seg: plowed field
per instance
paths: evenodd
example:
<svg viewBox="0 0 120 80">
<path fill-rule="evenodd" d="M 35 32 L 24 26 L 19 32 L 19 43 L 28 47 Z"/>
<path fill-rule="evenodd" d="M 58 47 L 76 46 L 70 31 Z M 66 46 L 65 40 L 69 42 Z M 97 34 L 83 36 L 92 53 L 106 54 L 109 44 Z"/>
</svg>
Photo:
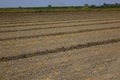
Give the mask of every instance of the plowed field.
<svg viewBox="0 0 120 80">
<path fill-rule="evenodd" d="M 95 12 L 90 11 L 92 12 L 55 12 L 27 13 L 0 13 L 0 80 L 120 80 L 120 67 L 119 69 L 120 63 L 120 11 L 101 11 Z"/>
</svg>

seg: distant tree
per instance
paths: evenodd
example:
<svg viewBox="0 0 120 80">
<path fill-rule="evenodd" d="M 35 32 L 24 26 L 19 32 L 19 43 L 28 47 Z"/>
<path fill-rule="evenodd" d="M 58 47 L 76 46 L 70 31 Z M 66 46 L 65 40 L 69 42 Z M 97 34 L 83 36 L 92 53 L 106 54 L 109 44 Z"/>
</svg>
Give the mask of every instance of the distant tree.
<svg viewBox="0 0 120 80">
<path fill-rule="evenodd" d="M 49 8 L 53 6 L 52 5 L 48 5 Z"/>
<path fill-rule="evenodd" d="M 104 7 L 108 6 L 108 4 L 104 3 L 103 4 Z"/>
<path fill-rule="evenodd" d="M 23 7 L 20 6 L 17 8 L 21 9 Z"/>
<path fill-rule="evenodd" d="M 89 7 L 95 8 L 96 6 L 97 5 L 92 5 Z"/>
<path fill-rule="evenodd" d="M 88 4 L 84 4 L 84 8 L 87 8 L 85 9 L 89 8 L 89 5 Z"/>
<path fill-rule="evenodd" d="M 84 6 L 88 7 L 89 5 L 88 4 L 84 4 Z"/>
<path fill-rule="evenodd" d="M 118 3 L 113 4 L 116 6 L 120 6 L 120 4 Z"/>
</svg>

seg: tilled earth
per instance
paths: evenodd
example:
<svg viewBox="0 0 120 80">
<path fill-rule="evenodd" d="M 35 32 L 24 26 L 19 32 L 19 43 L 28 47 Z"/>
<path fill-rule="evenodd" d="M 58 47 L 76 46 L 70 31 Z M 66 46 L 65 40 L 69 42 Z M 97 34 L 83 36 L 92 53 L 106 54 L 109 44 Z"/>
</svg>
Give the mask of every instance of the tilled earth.
<svg viewBox="0 0 120 80">
<path fill-rule="evenodd" d="M 0 13 L 0 80 L 120 80 L 120 49 L 120 11 L 100 11 L 96 12 L 52 12 L 32 13 Z"/>
</svg>

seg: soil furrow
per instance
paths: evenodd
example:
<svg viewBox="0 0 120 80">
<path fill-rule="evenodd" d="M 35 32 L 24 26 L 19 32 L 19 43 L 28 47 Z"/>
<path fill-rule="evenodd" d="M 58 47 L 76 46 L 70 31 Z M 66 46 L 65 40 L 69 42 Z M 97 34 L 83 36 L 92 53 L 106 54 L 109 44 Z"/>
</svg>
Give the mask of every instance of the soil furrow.
<svg viewBox="0 0 120 80">
<path fill-rule="evenodd" d="M 0 41 L 14 40 L 19 39 L 24 39 L 35 38 L 39 37 L 52 36 L 60 35 L 69 34 L 81 33 L 85 32 L 98 31 L 106 30 L 115 29 L 119 29 L 120 27 L 120 26 L 116 26 L 116 27 L 105 28 L 93 29 L 88 29 L 75 31 L 67 32 L 56 33 L 50 34 L 44 34 L 31 36 L 23 36 L 17 37 L 5 38 L 1 38 Z"/>
<path fill-rule="evenodd" d="M 84 22 L 93 21 L 106 20 L 117 20 L 114 18 L 108 18 L 106 19 L 95 19 L 81 20 L 70 20 L 72 21 L 65 20 L 59 21 L 61 20 L 51 21 L 25 21 L 17 23 L 13 22 L 7 22 L 9 23 L 3 22 L 5 23 L 0 23 L 0 27 L 2 24 L 12 25 L 10 24 L 14 25 L 18 25 L 24 23 L 22 24 L 27 24 L 25 23 L 29 24 L 42 22 L 43 23 L 59 23 L 57 22 L 62 23 L 68 22 L 66 23 L 71 22 Z"/>
<path fill-rule="evenodd" d="M 30 24 L 25 24 L 13 25 L 6 25 L 8 26 L 4 25 L 1 25 L 0 28 L 3 28 L 14 27 L 27 26 L 32 26 L 41 25 L 45 25 L 56 24 L 69 23 L 84 22 L 97 21 L 105 21 L 110 19 L 107 19 L 105 20 L 93 20 L 81 21 L 82 20 L 78 21 L 80 20 L 76 21 L 67 21 L 63 22 L 65 21 L 59 22 L 60 21 L 56 22 L 52 22 L 42 23 L 38 23 L 32 24 L 34 23 Z M 117 20 L 115 19 L 111 19 L 112 20 Z"/>
<path fill-rule="evenodd" d="M 17 30 L 19 29 L 15 30 L 10 30 L 0 31 L 0 33 L 15 32 L 26 31 L 38 30 L 47 29 L 60 28 L 70 27 L 74 27 L 85 26 L 90 25 L 103 24 L 115 23 L 119 23 L 120 21 L 116 21 L 114 22 L 107 22 L 95 23 L 82 24 L 81 25 L 79 24 L 66 26 L 60 26 L 48 27 L 41 27 L 35 28 L 25 29 Z"/>
<path fill-rule="evenodd" d="M 65 47 L 57 48 L 53 50 L 48 50 L 34 53 L 23 54 L 15 56 L 5 57 L 0 58 L 0 62 L 3 62 L 15 60 L 27 58 L 36 56 L 49 54 L 50 53 L 55 53 L 67 51 L 75 49 L 79 49 L 91 47 L 96 46 L 110 44 L 120 42 L 120 38 L 116 39 L 114 39 L 102 41 L 96 42 L 89 42 L 85 44 L 80 44 L 68 47 Z"/>
</svg>

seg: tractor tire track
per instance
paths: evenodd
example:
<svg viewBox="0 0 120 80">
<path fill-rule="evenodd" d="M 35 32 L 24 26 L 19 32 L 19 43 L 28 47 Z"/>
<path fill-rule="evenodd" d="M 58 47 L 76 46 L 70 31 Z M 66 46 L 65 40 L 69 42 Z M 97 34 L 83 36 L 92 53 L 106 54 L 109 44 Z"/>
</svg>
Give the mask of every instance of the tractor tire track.
<svg viewBox="0 0 120 80">
<path fill-rule="evenodd" d="M 62 35 L 69 34 L 82 33 L 86 32 L 99 31 L 106 30 L 115 29 L 119 29 L 120 27 L 120 26 L 116 26 L 116 27 L 103 28 L 95 29 L 88 29 L 75 31 L 67 32 L 62 32 L 49 34 L 43 34 L 39 35 L 27 36 L 14 37 L 8 38 L 1 38 L 0 41 L 5 41 L 12 40 L 25 39 L 35 38 L 49 36 L 53 36 Z"/>
</svg>

